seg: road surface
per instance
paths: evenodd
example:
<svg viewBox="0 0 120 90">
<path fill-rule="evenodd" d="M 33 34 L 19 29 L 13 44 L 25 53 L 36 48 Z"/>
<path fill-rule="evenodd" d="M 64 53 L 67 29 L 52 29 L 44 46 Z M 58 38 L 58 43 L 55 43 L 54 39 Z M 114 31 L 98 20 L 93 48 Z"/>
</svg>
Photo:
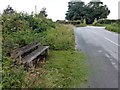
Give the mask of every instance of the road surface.
<svg viewBox="0 0 120 90">
<path fill-rule="evenodd" d="M 88 26 L 86 27 L 79 27 L 74 29 L 75 33 L 76 49 L 83 51 L 87 56 L 87 61 L 90 71 L 89 79 L 88 81 L 88 85 L 85 87 L 96 88 L 118 88 L 118 55 L 118 49 L 120 46 L 118 43 L 118 34 L 105 30 L 105 28 L 103 27 Z"/>
</svg>

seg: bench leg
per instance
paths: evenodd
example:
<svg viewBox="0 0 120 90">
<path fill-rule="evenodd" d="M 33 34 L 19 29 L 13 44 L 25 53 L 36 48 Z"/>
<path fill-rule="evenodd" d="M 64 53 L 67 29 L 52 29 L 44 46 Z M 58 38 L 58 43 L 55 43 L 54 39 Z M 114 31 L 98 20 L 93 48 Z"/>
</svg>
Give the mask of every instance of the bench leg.
<svg viewBox="0 0 120 90">
<path fill-rule="evenodd" d="M 49 50 L 47 48 L 45 51 L 45 56 L 48 56 L 49 52 Z"/>
<path fill-rule="evenodd" d="M 32 60 L 29 64 L 30 67 L 33 67 L 33 63 Z"/>
</svg>

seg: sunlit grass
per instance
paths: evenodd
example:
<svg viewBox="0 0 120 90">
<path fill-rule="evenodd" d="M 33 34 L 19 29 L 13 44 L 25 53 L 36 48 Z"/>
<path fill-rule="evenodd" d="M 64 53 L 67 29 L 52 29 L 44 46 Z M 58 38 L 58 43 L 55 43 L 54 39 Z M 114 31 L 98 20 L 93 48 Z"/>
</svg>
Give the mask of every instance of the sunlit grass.
<svg viewBox="0 0 120 90">
<path fill-rule="evenodd" d="M 58 26 L 54 29 L 47 30 L 45 33 L 44 38 L 41 39 L 41 43 L 44 45 L 49 45 L 50 47 L 50 49 L 55 50 L 74 50 L 75 40 L 74 39 L 74 35 L 73 26 L 71 25 L 59 25 L 61 24 L 57 25 Z"/>
<path fill-rule="evenodd" d="M 2 81 L 3 81 L 3 87 L 12 88 L 17 88 L 15 87 L 22 88 L 29 88 L 27 87 L 36 88 L 42 88 L 40 87 L 46 88 L 44 87 L 52 88 L 67 87 L 65 88 L 72 87 L 80 87 L 80 84 L 86 82 L 87 78 L 87 67 L 85 63 L 85 57 L 83 53 L 76 52 L 75 49 L 74 31 L 72 25 L 68 25 L 56 24 L 56 27 L 52 29 L 50 29 L 41 33 L 37 33 L 34 31 L 28 30 L 15 32 L 11 34 L 6 37 L 7 38 L 5 42 L 7 46 L 6 48 L 5 46 L 5 51 L 8 51 L 13 50 L 13 46 L 17 47 L 18 48 L 19 46 L 17 44 L 25 43 L 28 44 L 33 42 L 37 40 L 39 40 L 42 45 L 49 45 L 50 47 L 50 49 L 48 59 L 46 63 L 45 61 L 43 68 L 41 64 L 36 68 L 27 72 L 22 68 L 19 66 L 14 66 L 11 58 L 9 57 L 4 57 L 3 70 L 4 70 L 3 74 L 4 78 Z"/>
<path fill-rule="evenodd" d="M 80 87 L 81 84 L 86 83 L 87 79 L 87 75 L 88 71 L 87 71 L 88 69 L 86 64 L 85 55 L 82 53 L 75 51 L 62 51 L 58 50 L 60 51 L 50 51 L 48 59 L 45 63 L 43 67 L 42 68 L 38 68 L 38 71 L 36 71 L 40 73 L 36 74 L 38 73 L 35 74 L 31 77 L 30 77 L 32 82 L 29 82 L 29 87 L 46 88 L 75 88 Z M 28 79 L 25 80 L 28 81 Z M 35 83 L 34 81 L 35 79 Z"/>
<path fill-rule="evenodd" d="M 115 32 L 120 33 L 120 25 L 115 23 L 111 24 L 107 24 L 105 25 L 107 30 Z"/>
</svg>

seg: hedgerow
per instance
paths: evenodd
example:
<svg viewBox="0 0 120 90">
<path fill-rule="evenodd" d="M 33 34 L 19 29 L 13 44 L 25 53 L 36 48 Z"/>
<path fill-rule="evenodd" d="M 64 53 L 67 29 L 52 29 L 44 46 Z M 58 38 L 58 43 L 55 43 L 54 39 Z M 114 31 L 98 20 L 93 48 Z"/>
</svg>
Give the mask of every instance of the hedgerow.
<svg viewBox="0 0 120 90">
<path fill-rule="evenodd" d="M 2 68 L 2 87 L 5 88 L 18 88 L 27 87 L 27 82 L 25 82 L 24 78 L 27 72 L 24 69 L 24 68 L 18 65 L 14 65 L 12 58 L 10 57 L 11 51 L 15 49 L 32 43 L 35 41 L 40 41 L 41 45 L 49 45 L 51 50 L 73 50 L 74 48 L 74 35 L 72 29 L 69 28 L 73 28 L 72 27 L 61 25 L 63 24 L 57 24 L 50 19 L 48 19 L 45 17 L 38 15 L 30 15 L 26 13 L 21 13 L 13 12 L 15 13 L 7 14 L 3 13 L 1 17 L 2 19 Z"/>
</svg>

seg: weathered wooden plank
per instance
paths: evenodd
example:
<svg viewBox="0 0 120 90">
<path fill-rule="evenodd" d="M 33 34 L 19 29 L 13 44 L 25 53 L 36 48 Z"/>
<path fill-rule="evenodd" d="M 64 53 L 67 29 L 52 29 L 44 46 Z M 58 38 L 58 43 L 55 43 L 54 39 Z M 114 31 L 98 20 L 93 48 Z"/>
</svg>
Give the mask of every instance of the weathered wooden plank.
<svg viewBox="0 0 120 90">
<path fill-rule="evenodd" d="M 23 64 L 28 63 L 29 63 L 42 53 L 50 47 L 48 46 L 40 46 L 39 48 L 28 55 L 22 59 L 23 63 Z"/>
<path fill-rule="evenodd" d="M 11 54 L 11 57 L 15 59 L 19 56 L 25 53 L 26 52 L 27 52 L 36 47 L 40 45 L 40 42 L 36 42 L 30 45 L 25 46 L 21 48 L 13 50 Z"/>
</svg>

